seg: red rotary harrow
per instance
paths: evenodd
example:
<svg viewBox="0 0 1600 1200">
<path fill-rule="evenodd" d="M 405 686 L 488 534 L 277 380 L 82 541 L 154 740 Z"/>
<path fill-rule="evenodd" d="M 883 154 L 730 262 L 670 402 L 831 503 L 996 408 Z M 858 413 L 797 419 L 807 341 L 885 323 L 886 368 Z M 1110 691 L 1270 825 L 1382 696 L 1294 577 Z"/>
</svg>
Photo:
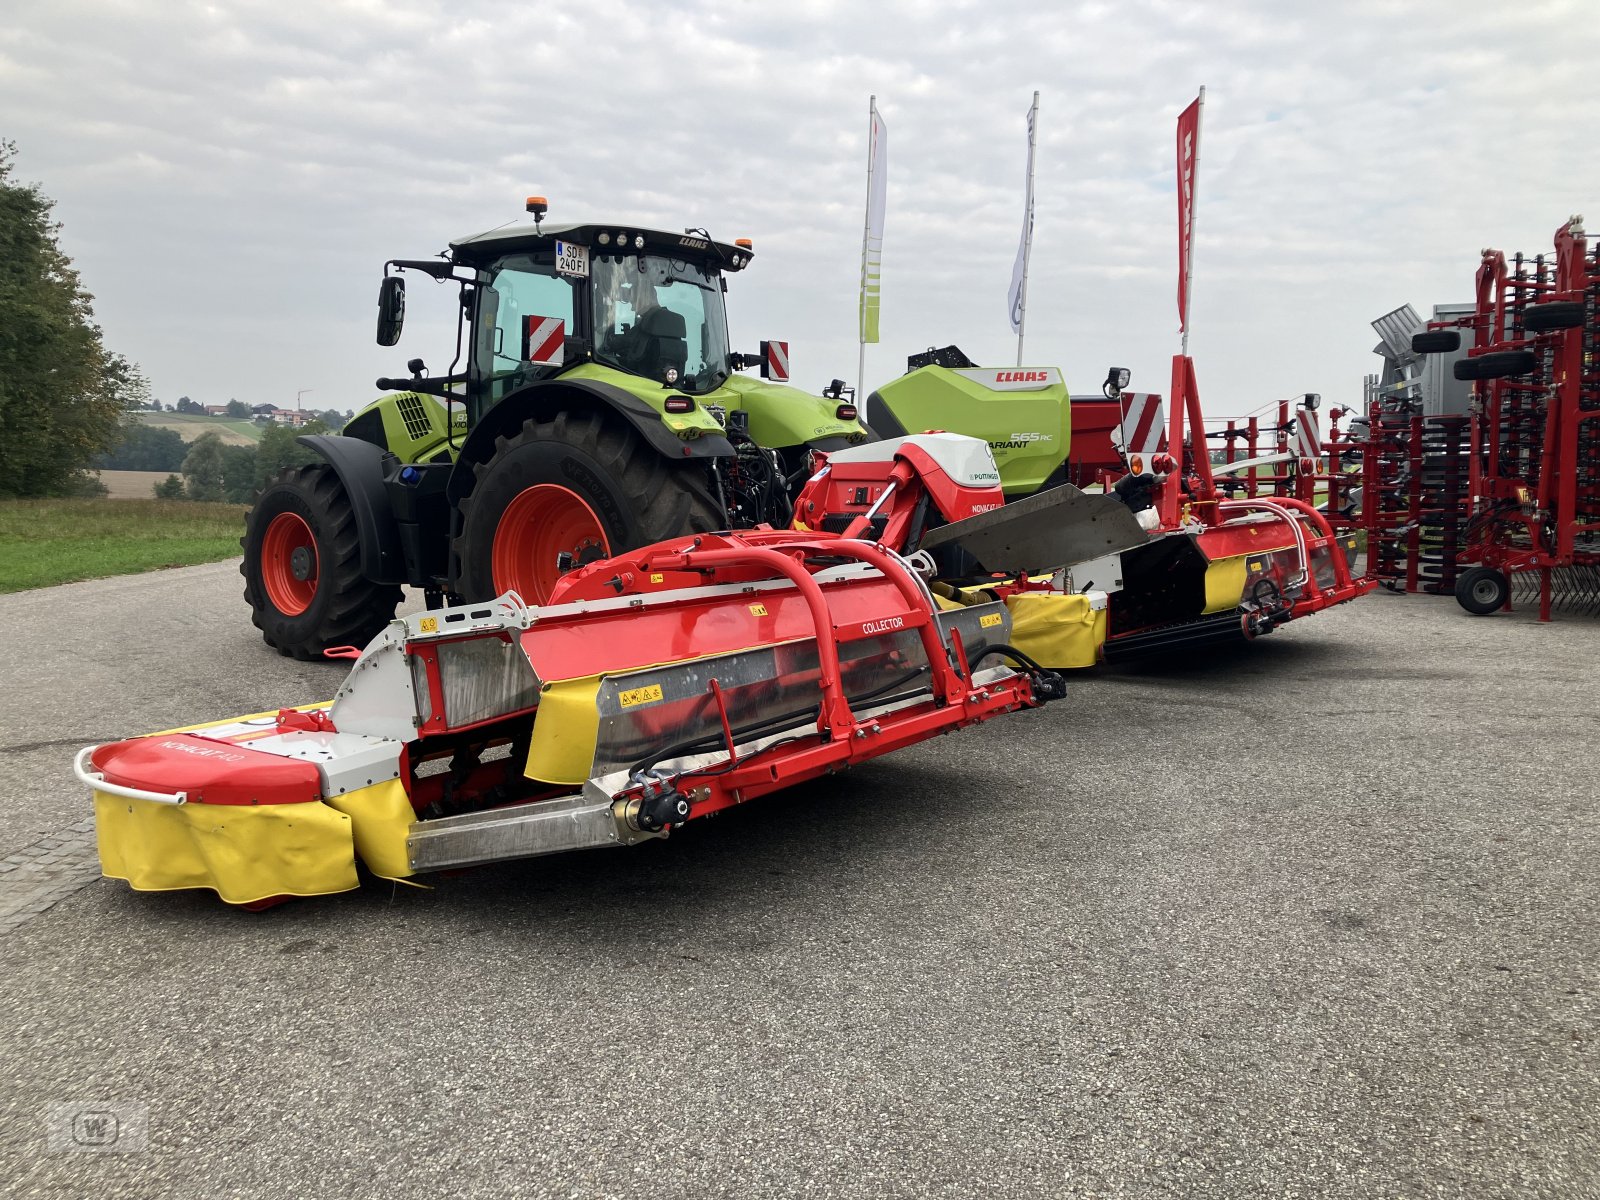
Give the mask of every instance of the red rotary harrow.
<svg viewBox="0 0 1600 1200">
<path fill-rule="evenodd" d="M 1463 329 L 1471 335 L 1471 349 L 1453 367 L 1456 378 L 1474 381 L 1467 459 L 1466 515 L 1454 561 L 1465 568 L 1453 577 L 1456 597 L 1467 610 L 1484 615 L 1509 606 L 1517 580 L 1528 580 L 1527 597 L 1538 596 L 1541 620 L 1549 620 L 1554 602 L 1582 611 L 1600 611 L 1600 369 L 1600 252 L 1590 246 L 1580 217 L 1573 217 L 1556 231 L 1552 254 L 1529 256 L 1484 250 L 1477 273 L 1474 310 L 1459 320 L 1433 323 L 1413 340 L 1414 351 L 1424 354 L 1458 350 Z"/>
</svg>

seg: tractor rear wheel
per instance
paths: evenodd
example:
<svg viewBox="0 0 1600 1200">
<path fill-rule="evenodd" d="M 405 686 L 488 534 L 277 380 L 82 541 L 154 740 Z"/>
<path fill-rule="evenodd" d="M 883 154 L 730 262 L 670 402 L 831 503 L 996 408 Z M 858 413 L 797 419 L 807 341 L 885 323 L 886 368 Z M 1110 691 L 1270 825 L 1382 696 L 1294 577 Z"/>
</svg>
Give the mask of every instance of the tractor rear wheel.
<svg viewBox="0 0 1600 1200">
<path fill-rule="evenodd" d="M 393 618 L 402 594 L 398 585 L 373 583 L 361 574 L 359 541 L 350 500 L 334 469 L 325 463 L 283 469 L 270 480 L 246 518 L 241 571 L 245 581 L 244 596 L 265 642 L 284 655 L 307 661 L 321 659 L 326 648 L 342 645 L 364 646 Z"/>
<path fill-rule="evenodd" d="M 1491 567 L 1478 566 L 1464 572 L 1456 579 L 1454 591 L 1460 605 L 1469 612 L 1478 615 L 1489 615 L 1503 608 L 1509 595 L 1509 581 L 1503 572 Z"/>
<path fill-rule="evenodd" d="M 513 590 L 530 604 L 545 604 L 557 579 L 575 566 L 684 534 L 713 531 L 727 526 L 723 509 L 710 493 L 705 472 L 698 464 L 670 462 L 623 424 L 595 414 L 560 413 L 551 421 L 527 420 L 515 434 L 498 438 L 492 458 L 476 465 L 473 491 L 461 501 L 460 531 L 453 544 L 455 589 L 466 602 L 479 602 Z"/>
</svg>

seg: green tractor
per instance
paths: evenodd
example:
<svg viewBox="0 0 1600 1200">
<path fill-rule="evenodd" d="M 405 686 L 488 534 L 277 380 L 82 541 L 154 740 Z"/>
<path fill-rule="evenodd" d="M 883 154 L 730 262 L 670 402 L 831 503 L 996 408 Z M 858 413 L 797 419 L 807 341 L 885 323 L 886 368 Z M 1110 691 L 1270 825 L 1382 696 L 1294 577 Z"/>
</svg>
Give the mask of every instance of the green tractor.
<svg viewBox="0 0 1600 1200">
<path fill-rule="evenodd" d="M 810 450 L 832 452 L 872 436 L 838 388 L 820 398 L 779 383 L 787 374 L 787 345 L 765 342 L 757 355 L 730 350 L 724 300 L 727 276 L 750 264 L 749 242 L 722 243 L 700 229 L 674 234 L 627 223 L 542 226 L 545 203 L 532 197 L 533 222 L 458 239 L 438 260 L 390 260 L 380 289 L 377 341 L 396 345 L 404 322 L 406 273 L 457 287 L 460 301 L 455 358 L 442 377 L 412 358 L 409 378 L 376 381 L 389 395 L 367 406 L 337 435 L 300 438 L 322 461 L 282 471 L 269 482 L 247 518 L 243 545 L 245 596 L 266 642 L 284 654 L 312 660 L 331 647 L 364 644 L 392 619 L 404 585 L 422 588 L 431 604 L 481 601 L 513 589 L 530 603 L 542 603 L 556 579 L 576 565 L 684 533 L 791 521 L 794 486 L 807 475 Z M 760 379 L 737 374 L 759 365 Z"/>
</svg>

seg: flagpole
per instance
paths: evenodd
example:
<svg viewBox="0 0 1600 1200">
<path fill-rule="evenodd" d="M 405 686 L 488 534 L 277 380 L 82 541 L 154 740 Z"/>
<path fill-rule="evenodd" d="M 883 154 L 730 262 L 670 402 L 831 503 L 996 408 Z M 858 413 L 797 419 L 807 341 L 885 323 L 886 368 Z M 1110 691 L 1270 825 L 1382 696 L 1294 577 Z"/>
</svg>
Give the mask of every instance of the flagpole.
<svg viewBox="0 0 1600 1200">
<path fill-rule="evenodd" d="M 1021 368 L 1023 361 L 1028 277 L 1033 227 L 1036 126 L 1040 92 L 1036 90 L 1033 94 L 1033 101 L 1029 121 L 1029 138 L 1022 279 L 1021 278 L 1017 347 L 1017 366 Z"/>
<path fill-rule="evenodd" d="M 1198 166 L 1200 154 L 1205 92 L 1203 84 L 1199 90 L 1196 118 L 1195 142 L 1191 175 L 1187 254 L 1185 274 L 1184 316 L 1181 354 L 1187 358 L 1190 328 L 1192 324 L 1192 312 L 1191 305 L 1193 273 L 1194 228 L 1197 216 L 1198 178 Z"/>
<path fill-rule="evenodd" d="M 858 316 L 858 328 L 859 346 L 856 397 L 859 412 L 865 413 L 864 376 L 867 279 L 873 185 L 875 110 L 875 94 L 869 97 L 868 171 L 863 231 L 860 312 Z"/>
</svg>

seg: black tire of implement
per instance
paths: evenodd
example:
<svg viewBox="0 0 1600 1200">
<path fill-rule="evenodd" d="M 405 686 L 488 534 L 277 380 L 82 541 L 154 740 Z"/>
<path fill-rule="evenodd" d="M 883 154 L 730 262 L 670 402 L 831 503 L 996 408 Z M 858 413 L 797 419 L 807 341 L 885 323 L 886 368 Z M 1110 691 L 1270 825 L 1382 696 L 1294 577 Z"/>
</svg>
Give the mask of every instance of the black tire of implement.
<svg viewBox="0 0 1600 1200">
<path fill-rule="evenodd" d="M 625 425 L 597 414 L 560 413 L 548 423 L 529 419 L 514 436 L 498 438 L 492 458 L 476 466 L 473 491 L 461 501 L 460 535 L 452 543 L 452 558 L 456 566 L 455 589 L 467 603 L 486 601 L 497 595 L 492 575 L 492 545 L 500 518 L 511 501 L 526 488 L 543 483 L 559 484 L 578 494 L 599 517 L 612 555 L 685 534 L 725 529 L 726 515 L 707 487 L 703 465 L 672 463 Z"/>
<path fill-rule="evenodd" d="M 1532 372 L 1537 364 L 1535 352 L 1524 350 L 1513 350 L 1488 353 L 1478 357 L 1461 359 L 1454 364 L 1453 373 L 1456 380 L 1486 380 L 1518 376 Z"/>
<path fill-rule="evenodd" d="M 324 649 L 342 644 L 363 647 L 392 620 L 403 593 L 398 585 L 371 582 L 361 573 L 359 540 L 350 499 L 332 466 L 321 463 L 283 469 L 272 477 L 246 517 L 246 532 L 240 543 L 245 557 L 239 570 L 245 581 L 244 597 L 265 642 L 281 654 L 305 661 L 322 660 Z M 308 522 L 316 542 L 318 558 L 318 588 L 305 612 L 290 617 L 272 604 L 262 582 L 260 567 L 261 544 L 271 519 L 290 510 Z"/>
<path fill-rule="evenodd" d="M 1523 313 L 1523 326 L 1526 331 L 1535 333 L 1579 327 L 1585 322 L 1585 307 L 1583 301 L 1557 301 L 1528 306 Z"/>
<path fill-rule="evenodd" d="M 1419 354 L 1431 354 L 1449 352 L 1459 349 L 1461 341 L 1459 330 L 1437 330 L 1417 333 L 1412 336 L 1411 347 L 1413 352 Z"/>
<path fill-rule="evenodd" d="M 1454 592 L 1459 603 L 1467 611 L 1476 615 L 1489 615 L 1503 608 L 1509 593 L 1509 582 L 1504 574 L 1495 568 L 1480 566 L 1469 569 L 1457 577 Z"/>
</svg>

